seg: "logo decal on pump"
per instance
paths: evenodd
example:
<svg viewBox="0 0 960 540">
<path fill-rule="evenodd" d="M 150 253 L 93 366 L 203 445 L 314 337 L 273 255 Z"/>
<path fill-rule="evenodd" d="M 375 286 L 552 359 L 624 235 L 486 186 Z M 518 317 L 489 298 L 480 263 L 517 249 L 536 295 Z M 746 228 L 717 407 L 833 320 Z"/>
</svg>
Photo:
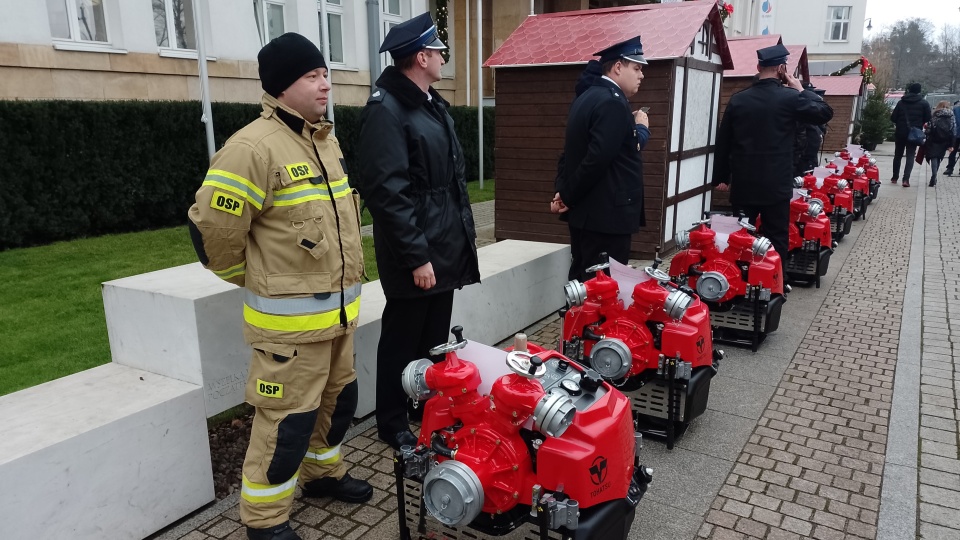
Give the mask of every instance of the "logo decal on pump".
<svg viewBox="0 0 960 540">
<path fill-rule="evenodd" d="M 298 181 L 307 179 L 315 176 L 309 163 L 304 162 L 303 162 L 286 165 L 285 168 L 293 181 Z"/>
<path fill-rule="evenodd" d="M 698 353 L 703 353 L 704 349 L 705 341 L 704 337 L 701 335 L 697 341 L 696 343 L 698 351 Z"/>
<path fill-rule="evenodd" d="M 607 475 L 608 468 L 607 467 L 607 459 L 602 456 L 597 456 L 593 461 L 589 469 L 591 480 L 595 486 L 603 483 Z"/>
<path fill-rule="evenodd" d="M 265 381 L 258 378 L 256 382 L 257 386 L 257 394 L 258 394 L 264 397 L 273 398 L 283 398 L 283 384 Z"/>
</svg>

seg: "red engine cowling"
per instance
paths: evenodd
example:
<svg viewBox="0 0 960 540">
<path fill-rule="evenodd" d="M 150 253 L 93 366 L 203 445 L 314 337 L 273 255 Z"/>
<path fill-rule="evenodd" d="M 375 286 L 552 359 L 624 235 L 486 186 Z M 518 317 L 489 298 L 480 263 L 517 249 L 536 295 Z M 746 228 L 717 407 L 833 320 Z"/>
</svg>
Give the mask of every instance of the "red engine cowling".
<svg viewBox="0 0 960 540">
<path fill-rule="evenodd" d="M 600 290 L 612 293 L 613 298 L 617 297 L 619 287 L 615 279 L 598 270 L 595 277 L 582 284 L 575 281 L 565 286 L 569 308 L 564 316 L 562 340 L 567 343 L 579 343 L 582 348 L 582 357 L 591 359 L 590 364 L 607 380 L 630 379 L 649 371 L 658 369 L 663 356 L 679 358 L 691 364 L 693 368 L 712 365 L 713 353 L 709 313 L 706 307 L 699 299 L 680 290 L 673 284 L 663 283 L 669 279 L 665 274 L 659 273 L 660 280 L 653 278 L 637 284 L 633 290 L 631 306 L 625 308 L 622 301 L 610 302 L 609 297 L 596 294 Z"/>
<path fill-rule="evenodd" d="M 595 375 L 557 352 L 530 345 L 529 350 L 505 352 L 487 348 L 506 357 L 505 375 L 497 376 L 485 396 L 479 390 L 482 383 L 478 365 L 459 357 L 456 351 L 467 345 L 458 334 L 458 341 L 433 349 L 430 354 L 443 352 L 446 359 L 434 365 L 427 359 L 412 362 L 403 372 L 403 387 L 413 399 L 427 398 L 417 449 L 403 448 L 404 459 L 424 467 L 423 498 L 429 513 L 448 526 L 467 525 L 482 513 L 492 516 L 504 515 L 521 505 L 528 507 L 538 495 L 561 491 L 582 509 L 630 496 L 638 498 L 635 474 L 637 443 L 629 399 Z"/>
<path fill-rule="evenodd" d="M 791 201 L 791 206 L 790 250 L 801 248 L 804 241 L 819 240 L 821 246 L 828 247 L 832 245 L 831 227 L 829 219 L 823 212 L 823 206 L 821 200 L 802 196 Z M 816 202 L 811 210 L 811 203 L 814 199 Z"/>
<path fill-rule="evenodd" d="M 748 287 L 770 288 L 771 294 L 783 294 L 783 284 L 780 255 L 773 249 L 768 239 L 756 236 L 745 226 L 728 236 L 728 246 L 721 253 L 715 243 L 715 234 L 702 223 L 689 233 L 689 248 L 681 250 L 673 259 L 670 269 L 671 278 L 679 282 L 684 281 L 700 295 L 701 299 L 711 303 L 724 303 L 745 295 Z M 701 243 L 694 247 L 695 231 Z M 710 230 L 712 236 L 703 233 L 703 229 Z M 702 245 L 709 238 L 710 246 Z"/>
</svg>

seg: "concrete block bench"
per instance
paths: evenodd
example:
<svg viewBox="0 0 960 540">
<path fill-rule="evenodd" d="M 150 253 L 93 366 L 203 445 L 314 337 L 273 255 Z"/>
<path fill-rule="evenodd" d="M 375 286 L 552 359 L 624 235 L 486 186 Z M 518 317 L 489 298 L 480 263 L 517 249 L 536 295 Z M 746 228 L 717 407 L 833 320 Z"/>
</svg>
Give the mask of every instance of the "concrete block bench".
<svg viewBox="0 0 960 540">
<path fill-rule="evenodd" d="M 0 539 L 34 538 L 84 540 L 141 539 L 215 499 L 202 393 L 197 385 L 116 364 L 109 364 L 0 397 L 0 509 Z"/>
<path fill-rule="evenodd" d="M 113 362 L 202 386 L 207 417 L 242 403 L 250 353 L 242 338 L 242 290 L 220 280 L 197 263 L 103 283 L 103 296 Z M 569 265 L 569 245 L 508 240 L 479 249 L 482 284 L 467 287 L 455 294 L 453 323 L 465 326 L 467 339 L 494 345 L 516 330 L 530 325 L 563 305 L 563 286 Z M 359 325 L 355 342 L 356 362 L 361 391 L 357 417 L 366 416 L 375 410 L 376 349 L 380 333 L 380 320 L 385 301 L 379 281 L 363 284 Z"/>
</svg>

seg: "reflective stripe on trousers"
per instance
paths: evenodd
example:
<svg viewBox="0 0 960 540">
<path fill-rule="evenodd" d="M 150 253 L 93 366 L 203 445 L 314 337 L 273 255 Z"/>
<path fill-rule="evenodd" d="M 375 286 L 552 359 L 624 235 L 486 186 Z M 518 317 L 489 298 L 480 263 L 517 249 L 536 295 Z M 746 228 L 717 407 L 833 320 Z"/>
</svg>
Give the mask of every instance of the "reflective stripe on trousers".
<svg viewBox="0 0 960 540">
<path fill-rule="evenodd" d="M 327 464 L 335 463 L 339 460 L 341 455 L 340 450 L 340 444 L 329 448 L 308 448 L 303 461 L 308 463 Z"/>
<path fill-rule="evenodd" d="M 245 474 L 243 475 L 242 482 L 241 497 L 249 502 L 256 503 L 274 502 L 292 496 L 296 488 L 299 472 L 298 470 L 291 479 L 281 484 L 272 485 L 268 484 L 259 484 L 249 481 Z"/>
</svg>

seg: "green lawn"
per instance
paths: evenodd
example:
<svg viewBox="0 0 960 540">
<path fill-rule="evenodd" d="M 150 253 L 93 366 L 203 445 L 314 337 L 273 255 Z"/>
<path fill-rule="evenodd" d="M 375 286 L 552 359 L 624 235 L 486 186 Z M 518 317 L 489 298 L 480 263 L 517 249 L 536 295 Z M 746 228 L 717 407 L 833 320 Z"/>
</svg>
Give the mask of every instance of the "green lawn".
<svg viewBox="0 0 960 540">
<path fill-rule="evenodd" d="M 105 236 L 0 252 L 0 392 L 0 396 L 109 362 L 110 355 L 101 294 L 101 282 L 194 262 L 196 258 L 185 226 L 166 229 Z M 378 279 L 372 238 L 363 238 L 366 273 L 370 280 Z M 493 199 L 494 181 L 488 180 L 481 192 L 477 182 L 469 182 L 471 202 L 480 202 Z"/>
</svg>

